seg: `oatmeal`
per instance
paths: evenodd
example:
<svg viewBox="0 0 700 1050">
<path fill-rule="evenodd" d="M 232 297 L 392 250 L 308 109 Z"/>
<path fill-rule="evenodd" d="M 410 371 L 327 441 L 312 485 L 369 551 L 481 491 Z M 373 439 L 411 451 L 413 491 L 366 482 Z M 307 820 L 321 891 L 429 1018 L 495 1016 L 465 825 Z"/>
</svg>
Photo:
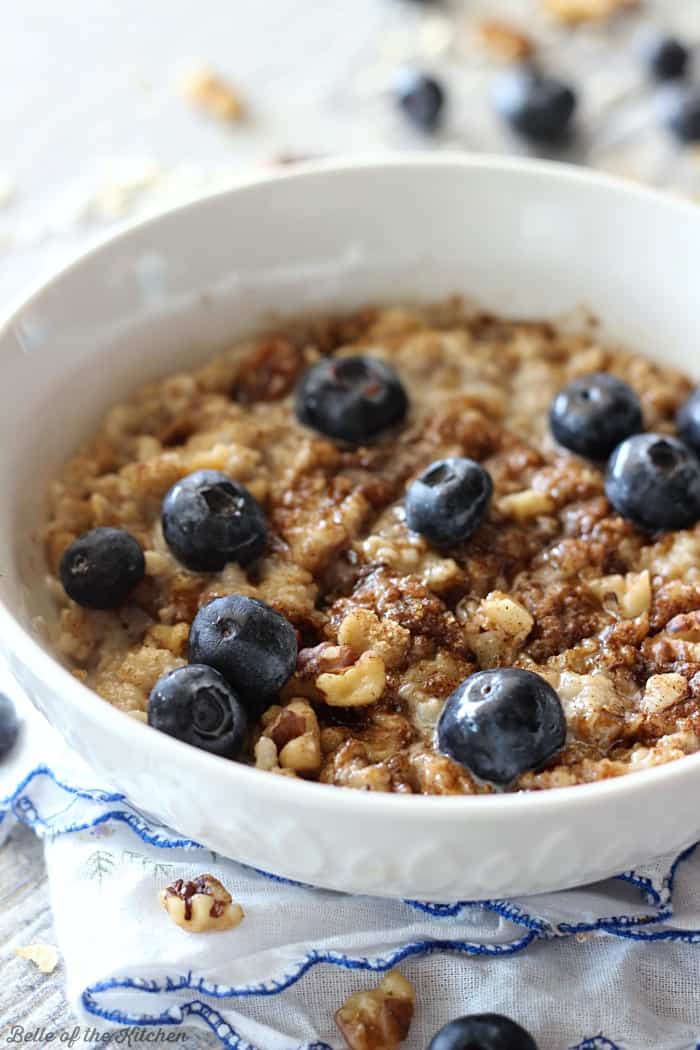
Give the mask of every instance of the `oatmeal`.
<svg viewBox="0 0 700 1050">
<path fill-rule="evenodd" d="M 513 667 L 540 676 L 545 704 L 555 692 L 565 719 L 565 740 L 505 786 L 515 789 L 538 789 L 594 781 L 654 766 L 700 750 L 700 526 L 634 524 L 639 510 L 620 473 L 606 496 L 604 464 L 566 451 L 552 436 L 549 414 L 554 398 L 574 380 L 608 374 L 625 382 L 641 406 L 644 430 L 673 458 L 677 414 L 692 390 L 687 376 L 599 340 L 593 325 L 576 333 L 544 323 L 509 322 L 450 306 L 436 308 L 367 310 L 340 320 L 283 326 L 279 331 L 243 342 L 204 366 L 148 385 L 108 413 L 99 432 L 72 458 L 51 488 L 46 547 L 53 588 L 61 605 L 55 645 L 78 677 L 112 705 L 143 719 L 153 690 L 166 673 L 186 667 L 195 617 L 199 658 L 221 682 L 216 709 L 200 708 L 196 742 L 226 732 L 237 757 L 275 773 L 366 790 L 437 794 L 489 792 L 493 786 L 436 746 L 436 728 L 446 702 L 474 673 Z M 128 598 L 115 608 L 90 608 L 68 599 L 57 577 L 85 582 L 86 557 L 65 560 L 76 540 L 95 529 L 121 530 L 137 541 L 144 559 L 131 558 Z M 247 620 L 276 639 L 268 650 L 249 639 L 248 694 L 264 702 L 247 703 L 248 732 L 224 716 L 230 668 L 205 654 L 222 622 L 207 611 L 234 595 Z M 253 515 L 255 537 L 229 532 L 217 539 L 223 560 L 210 562 L 206 534 L 190 518 L 189 476 L 204 471 L 210 510 Z M 447 463 L 465 463 L 453 483 L 472 496 L 468 507 L 435 517 Z M 345 391 L 360 382 L 373 409 L 357 417 Z M 324 402 L 322 393 L 335 381 L 339 394 Z"/>
</svg>

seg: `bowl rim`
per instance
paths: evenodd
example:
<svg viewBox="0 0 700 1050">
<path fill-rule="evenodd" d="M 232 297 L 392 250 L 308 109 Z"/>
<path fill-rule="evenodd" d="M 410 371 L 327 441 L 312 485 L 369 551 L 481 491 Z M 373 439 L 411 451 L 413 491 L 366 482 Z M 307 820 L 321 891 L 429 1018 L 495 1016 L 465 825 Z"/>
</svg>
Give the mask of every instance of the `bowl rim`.
<svg viewBox="0 0 700 1050">
<path fill-rule="evenodd" d="M 468 818 L 474 822 L 515 817 L 527 809 L 529 817 L 547 816 L 553 808 L 607 805 L 628 794 L 674 784 L 690 774 L 700 774 L 700 753 L 683 756 L 663 765 L 594 782 L 518 793 L 497 792 L 483 795 L 418 795 L 340 790 L 338 786 L 273 775 L 249 765 L 214 756 L 161 733 L 109 704 L 76 678 L 57 658 L 44 649 L 15 618 L 4 600 L 0 598 L 0 631 L 5 652 L 12 652 L 20 662 L 31 665 L 35 679 L 55 692 L 71 695 L 71 705 L 83 716 L 101 724 L 102 730 L 127 747 L 149 752 L 153 760 L 179 762 L 196 776 L 205 777 L 218 767 L 218 778 L 229 776 L 232 788 L 238 782 L 273 799 L 279 795 L 288 806 L 291 800 L 322 808 L 348 805 L 357 813 L 413 818 L 429 814 L 431 819 L 447 820 Z M 392 154 L 361 154 L 303 161 L 286 170 L 264 169 L 233 177 L 229 184 L 212 193 L 199 195 L 168 209 L 127 222 L 97 238 L 35 281 L 4 308 L 0 317 L 0 339 L 4 338 L 20 316 L 57 282 L 79 268 L 95 261 L 103 250 L 129 240 L 133 234 L 163 224 L 184 213 L 263 185 L 280 185 L 318 175 L 341 176 L 358 170 L 455 169 L 559 180 L 580 188 L 588 187 L 636 200 L 700 223 L 700 210 L 692 202 L 624 178 L 557 161 L 451 151 L 408 151 Z"/>
</svg>

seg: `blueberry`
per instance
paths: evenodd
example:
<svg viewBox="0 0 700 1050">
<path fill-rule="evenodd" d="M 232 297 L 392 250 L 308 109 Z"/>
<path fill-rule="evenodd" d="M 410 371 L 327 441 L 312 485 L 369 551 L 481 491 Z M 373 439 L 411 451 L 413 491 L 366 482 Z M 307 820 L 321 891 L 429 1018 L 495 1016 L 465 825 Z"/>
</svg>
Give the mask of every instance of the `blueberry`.
<svg viewBox="0 0 700 1050">
<path fill-rule="evenodd" d="M 172 486 L 163 500 L 161 520 L 164 537 L 173 554 L 188 568 L 195 571 L 219 571 L 229 562 L 247 565 L 262 554 L 267 544 L 267 526 L 265 516 L 257 501 L 245 486 L 233 480 L 225 474 L 214 470 L 199 470 L 185 477 Z"/>
<path fill-rule="evenodd" d="M 99 527 L 84 533 L 67 548 L 60 563 L 59 573 L 62 584 L 69 597 L 83 607 L 93 609 L 104 609 L 116 607 L 124 601 L 145 574 L 145 562 L 143 552 L 138 542 L 130 533 L 117 528 Z"/>
<path fill-rule="evenodd" d="M 490 475 L 479 463 L 467 458 L 453 457 L 433 462 L 408 488 L 405 499 L 406 523 L 410 529 L 421 534 L 431 543 L 437 546 L 447 546 L 461 543 L 467 540 L 483 521 L 488 509 L 493 489 L 493 484 Z"/>
<path fill-rule="evenodd" d="M 673 135 L 682 143 L 691 144 L 700 142 L 700 90 L 697 86 L 681 84 L 666 89 L 660 97 L 660 110 L 662 119 Z"/>
<path fill-rule="evenodd" d="M 497 112 L 516 132 L 534 143 L 555 145 L 563 143 L 568 137 L 577 103 L 576 94 L 570 86 L 554 77 L 548 76 L 531 67 L 521 67 L 503 74 L 496 84 L 494 99 Z"/>
<path fill-rule="evenodd" d="M 642 529 L 652 531 L 688 528 L 700 520 L 700 462 L 692 451 L 677 438 L 658 434 L 642 434 L 628 439 L 618 446 L 609 462 L 605 485 L 607 497 L 616 511 Z"/>
<path fill-rule="evenodd" d="M 509 668 L 484 671 L 470 676 L 448 697 L 437 725 L 437 748 L 463 765 L 478 779 L 501 787 L 509 785 L 522 773 L 541 766 L 564 746 L 566 735 L 566 722 L 558 695 L 542 677 L 527 670 Z"/>
<path fill-rule="evenodd" d="M 215 599 L 202 607 L 194 618 L 189 635 L 189 658 L 192 663 L 206 664 L 218 670 L 248 705 L 277 693 L 295 670 L 297 654 L 297 640 L 295 631 L 287 620 L 264 602 L 250 597 L 235 594 Z"/>
<path fill-rule="evenodd" d="M 436 130 L 441 121 L 444 109 L 445 97 L 444 89 L 437 79 L 419 70 L 404 69 L 397 74 L 393 87 L 396 100 L 403 113 L 413 125 L 423 132 L 430 133 Z"/>
<path fill-rule="evenodd" d="M 654 32 L 643 41 L 643 58 L 650 75 L 656 80 L 663 81 L 682 77 L 686 72 L 690 58 L 689 50 L 682 42 L 675 37 Z"/>
<path fill-rule="evenodd" d="M 238 697 L 233 689 L 219 673 L 209 666 L 191 664 L 165 674 L 157 681 L 150 694 L 148 702 L 148 723 L 158 730 L 210 753 L 231 758 L 239 752 L 246 732 L 246 717 Z"/>
<path fill-rule="evenodd" d="M 370 441 L 382 431 L 402 421 L 406 414 L 408 406 L 407 396 L 399 377 L 391 366 L 381 360 L 365 356 L 351 356 L 334 359 L 327 358 L 310 367 L 303 375 L 296 391 L 296 413 L 300 422 L 335 440 L 357 445 Z"/>
<path fill-rule="evenodd" d="M 17 739 L 19 731 L 19 721 L 13 704 L 9 698 L 4 694 L 0 694 L 0 758 L 4 757 L 13 747 Z"/>
<path fill-rule="evenodd" d="M 700 453 L 700 386 L 690 396 L 680 410 L 677 417 L 677 424 L 680 436 L 684 442 L 692 448 L 696 453 Z"/>
<path fill-rule="evenodd" d="M 605 460 L 620 442 L 643 429 L 642 411 L 637 395 L 625 382 L 607 373 L 595 373 L 575 379 L 555 397 L 550 409 L 550 425 L 554 438 L 564 447 L 580 455 L 596 460 Z"/>
<path fill-rule="evenodd" d="M 537 1045 L 528 1032 L 515 1022 L 505 1016 L 494 1014 L 479 1014 L 460 1018 L 444 1026 L 432 1039 L 427 1050 L 538 1050 Z"/>
</svg>

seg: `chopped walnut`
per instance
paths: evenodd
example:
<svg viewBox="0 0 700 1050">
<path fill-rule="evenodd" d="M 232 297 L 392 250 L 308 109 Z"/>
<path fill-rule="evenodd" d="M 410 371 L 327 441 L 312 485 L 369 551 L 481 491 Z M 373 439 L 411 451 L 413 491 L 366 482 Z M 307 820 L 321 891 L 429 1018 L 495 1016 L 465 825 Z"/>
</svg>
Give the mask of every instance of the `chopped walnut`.
<svg viewBox="0 0 700 1050">
<path fill-rule="evenodd" d="M 369 650 L 354 665 L 339 673 L 324 673 L 317 678 L 315 683 L 328 706 L 353 707 L 367 706 L 377 701 L 383 694 L 386 681 L 384 660 Z"/>
<path fill-rule="evenodd" d="M 606 608 L 611 601 L 615 604 L 615 609 L 624 619 L 634 619 L 649 611 L 651 604 L 652 596 L 649 572 L 645 570 L 640 573 L 629 573 L 625 576 L 615 575 L 604 577 L 598 580 L 588 581 L 587 585 Z"/>
<path fill-rule="evenodd" d="M 410 631 L 390 619 L 380 620 L 375 613 L 360 606 L 347 614 L 341 622 L 338 632 L 338 641 L 341 647 L 349 647 L 357 656 L 370 651 L 381 657 L 386 668 L 391 670 L 398 667 L 404 662 L 410 645 L 411 637 Z"/>
<path fill-rule="evenodd" d="M 289 770 L 300 775 L 318 775 L 321 764 L 321 735 L 317 717 L 313 709 L 306 700 L 297 697 L 284 707 L 274 706 L 264 713 L 262 720 L 265 727 L 255 750 L 256 764 L 259 768 L 274 769 L 277 765 L 282 771 Z"/>
<path fill-rule="evenodd" d="M 518 521 L 523 521 L 543 515 L 552 514 L 555 508 L 554 502 L 548 494 L 536 489 L 529 489 L 514 493 L 501 497 L 498 503 L 498 508 L 503 515 Z"/>
<path fill-rule="evenodd" d="M 620 12 L 635 10 L 639 5 L 639 0 L 541 0 L 547 13 L 564 24 L 573 25 L 591 21 L 598 21 L 606 19 Z"/>
<path fill-rule="evenodd" d="M 239 904 L 233 902 L 232 897 L 218 879 L 208 874 L 204 874 L 191 881 L 179 879 L 159 893 L 160 902 L 175 923 L 188 932 L 222 931 L 232 929 L 239 925 L 245 914 Z"/>
<path fill-rule="evenodd" d="M 342 669 L 352 665 L 355 661 L 357 654 L 347 645 L 334 645 L 328 642 L 323 642 L 316 646 L 300 650 L 297 659 L 297 674 L 303 677 L 315 677 L 324 672 L 330 672 Z"/>
<path fill-rule="evenodd" d="M 350 1050 L 395 1050 L 408 1035 L 414 1011 L 415 995 L 412 985 L 396 970 L 391 970 L 374 990 L 352 994 L 335 1015 L 336 1023 Z"/>
<path fill-rule="evenodd" d="M 678 673 L 652 675 L 647 681 L 642 701 L 642 706 L 647 713 L 654 714 L 661 712 L 687 698 L 690 691 L 687 679 Z"/>
<path fill-rule="evenodd" d="M 54 946 L 36 943 L 15 949 L 15 954 L 20 957 L 32 962 L 43 974 L 50 974 L 55 970 L 58 963 L 58 954 L 57 950 Z"/>
<path fill-rule="evenodd" d="M 193 71 L 188 75 L 183 85 L 184 93 L 189 100 L 212 116 L 221 120 L 234 122 L 239 121 L 245 116 L 246 108 L 241 95 L 219 75 L 208 68 L 204 67 Z"/>
<path fill-rule="evenodd" d="M 535 621 L 527 609 L 502 592 L 494 591 L 481 601 L 466 628 L 469 644 L 476 656 L 481 668 L 487 668 L 510 663 L 532 630 Z"/>
<path fill-rule="evenodd" d="M 503 61 L 509 62 L 518 61 L 529 57 L 534 53 L 535 47 L 533 41 L 519 29 L 501 19 L 485 19 L 478 23 L 474 36 L 477 45 L 491 57 Z"/>
</svg>

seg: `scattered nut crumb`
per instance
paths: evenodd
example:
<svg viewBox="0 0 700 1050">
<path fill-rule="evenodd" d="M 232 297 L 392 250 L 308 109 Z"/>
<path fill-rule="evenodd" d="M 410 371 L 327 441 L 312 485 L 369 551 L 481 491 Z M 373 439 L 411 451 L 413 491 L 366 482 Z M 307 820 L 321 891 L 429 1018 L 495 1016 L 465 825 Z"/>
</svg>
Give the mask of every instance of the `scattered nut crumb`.
<svg viewBox="0 0 700 1050">
<path fill-rule="evenodd" d="M 203 67 L 189 73 L 183 84 L 184 95 L 193 103 L 217 119 L 234 122 L 242 120 L 246 113 L 246 106 L 240 93 L 220 76 L 209 68 Z"/>
<path fill-rule="evenodd" d="M 412 985 L 395 969 L 386 975 L 376 989 L 351 995 L 335 1015 L 335 1021 L 350 1050 L 395 1050 L 408 1034 L 414 1011 L 415 994 Z"/>
<path fill-rule="evenodd" d="M 55 970 L 58 963 L 58 953 L 56 948 L 51 945 L 37 944 L 32 944 L 15 949 L 15 954 L 35 964 L 38 969 L 45 974 L 50 974 Z"/>
<path fill-rule="evenodd" d="M 535 46 L 531 38 L 512 25 L 499 19 L 484 19 L 475 28 L 474 39 L 478 46 L 491 57 L 501 61 L 512 62 L 522 60 L 532 56 L 535 50 Z"/>
<path fill-rule="evenodd" d="M 546 12 L 559 21 L 567 25 L 575 25 L 591 21 L 599 21 L 610 17 L 620 12 L 635 10 L 639 5 L 639 0 L 541 0 Z"/>
<path fill-rule="evenodd" d="M 219 931 L 232 929 L 239 925 L 244 917 L 244 912 L 240 905 L 232 901 L 232 897 L 218 879 L 208 874 L 204 874 L 191 881 L 179 879 L 160 892 L 159 899 L 173 921 L 184 930 L 191 932 Z"/>
</svg>

